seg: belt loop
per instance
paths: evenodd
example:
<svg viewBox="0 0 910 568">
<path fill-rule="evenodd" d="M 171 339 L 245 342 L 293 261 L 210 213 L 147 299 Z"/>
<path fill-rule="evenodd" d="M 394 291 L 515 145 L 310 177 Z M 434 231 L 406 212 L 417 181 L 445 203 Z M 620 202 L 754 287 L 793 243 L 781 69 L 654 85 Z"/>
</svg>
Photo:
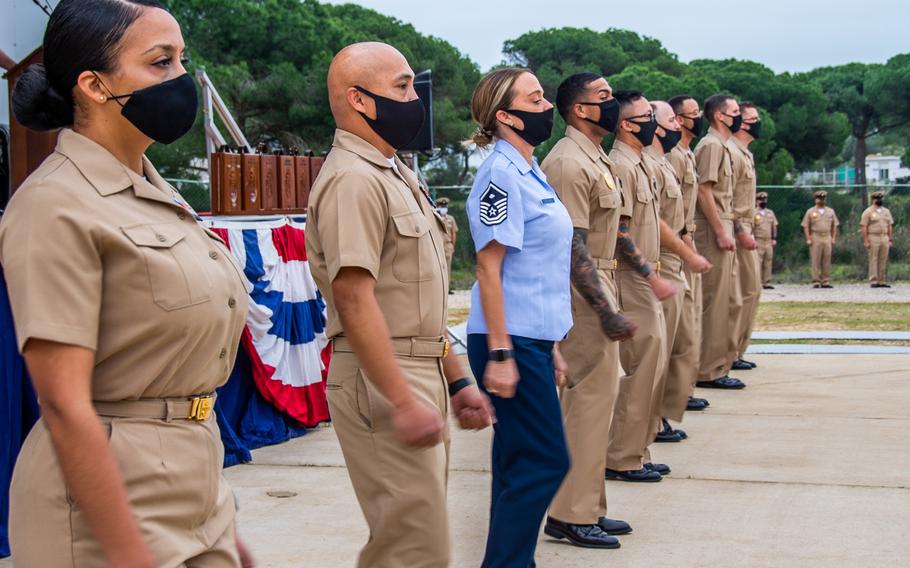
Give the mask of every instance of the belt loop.
<svg viewBox="0 0 910 568">
<path fill-rule="evenodd" d="M 415 357 L 417 353 L 417 342 L 416 338 L 412 337 L 410 339 L 410 352 L 409 356 L 411 357 Z"/>
<path fill-rule="evenodd" d="M 174 418 L 175 413 L 173 405 L 173 401 L 169 400 L 165 400 L 165 422 L 172 422 Z"/>
</svg>

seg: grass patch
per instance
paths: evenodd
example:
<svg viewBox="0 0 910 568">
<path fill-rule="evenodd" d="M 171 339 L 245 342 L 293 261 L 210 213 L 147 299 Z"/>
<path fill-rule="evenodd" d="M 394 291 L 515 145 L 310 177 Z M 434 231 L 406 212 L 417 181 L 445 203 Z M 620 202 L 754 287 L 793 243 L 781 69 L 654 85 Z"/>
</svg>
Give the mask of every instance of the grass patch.
<svg viewBox="0 0 910 568">
<path fill-rule="evenodd" d="M 910 303 L 875 304 L 871 303 L 783 302 L 771 302 L 760 304 L 754 330 L 760 331 L 847 330 L 878 331 L 905 331 L 910 329 Z"/>
<path fill-rule="evenodd" d="M 467 320 L 469 312 L 469 308 L 450 308 L 448 312 L 448 326 L 452 327 L 461 323 Z"/>
</svg>

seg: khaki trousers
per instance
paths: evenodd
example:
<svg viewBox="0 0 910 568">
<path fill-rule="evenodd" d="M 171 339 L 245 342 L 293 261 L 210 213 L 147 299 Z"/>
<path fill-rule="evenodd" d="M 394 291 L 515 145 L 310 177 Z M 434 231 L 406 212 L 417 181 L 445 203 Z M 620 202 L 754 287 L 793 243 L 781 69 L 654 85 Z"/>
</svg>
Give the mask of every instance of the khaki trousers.
<svg viewBox="0 0 910 568">
<path fill-rule="evenodd" d="M 810 247 L 811 270 L 812 276 L 812 283 L 825 285 L 829 284 L 830 280 L 832 249 L 832 240 L 830 234 L 812 234 L 811 238 L 813 243 Z"/>
<path fill-rule="evenodd" d="M 573 327 L 565 340 L 560 343 L 560 349 L 568 365 L 567 385 L 561 390 L 561 403 L 564 420 L 564 427 L 571 460 L 571 467 L 550 507 L 550 516 L 561 521 L 574 524 L 596 524 L 599 519 L 607 514 L 607 502 L 604 479 L 604 470 L 606 466 L 606 450 L 619 389 L 619 343 L 609 340 L 603 333 L 599 316 L 573 287 L 572 294 Z M 598 270 L 601 284 L 612 307 L 616 310 L 616 289 L 613 271 Z"/>
<path fill-rule="evenodd" d="M 327 394 L 333 425 L 339 441 L 354 490 L 370 530 L 369 540 L 360 553 L 359 568 L 437 568 L 449 566 L 450 548 L 447 507 L 448 433 L 445 441 L 432 448 L 416 449 L 403 445 L 393 432 L 391 406 L 366 376 L 354 354 L 336 351 L 332 357 L 327 383 Z M 398 357 L 397 360 L 417 397 L 438 409 L 443 418 L 448 415 L 448 396 L 440 358 Z"/>
<path fill-rule="evenodd" d="M 758 250 L 757 250 L 761 276 L 761 282 L 763 286 L 771 286 L 774 248 L 771 239 L 761 239 L 756 242 L 758 242 Z"/>
<path fill-rule="evenodd" d="M 454 252 L 454 246 L 450 245 L 446 245 L 444 248 L 444 253 L 446 258 L 449 280 L 451 279 L 452 267 Z"/>
<path fill-rule="evenodd" d="M 700 347 L 695 329 L 694 304 L 690 286 L 681 261 L 676 255 L 664 254 L 661 259 L 662 266 L 668 268 L 660 273 L 679 287 L 680 293 L 664 301 L 662 305 L 666 322 L 668 362 L 662 379 L 663 387 L 652 407 L 652 440 L 660 428 L 660 418 L 666 418 L 681 422 L 695 378 Z"/>
<path fill-rule="evenodd" d="M 886 280 L 887 265 L 890 248 L 888 234 L 876 235 L 869 234 L 868 238 L 871 246 L 868 250 L 869 268 L 869 279 L 872 284 L 883 284 Z"/>
<path fill-rule="evenodd" d="M 666 363 L 666 327 L 662 308 L 646 280 L 633 270 L 624 269 L 617 272 L 617 291 L 621 311 L 639 326 L 634 338 L 620 344 L 620 360 L 625 374 L 620 379 L 620 389 L 610 434 L 606 468 L 623 471 L 640 469 L 643 465 L 649 440 L 651 402 L 655 394 L 654 389 Z"/>
<path fill-rule="evenodd" d="M 717 245 L 716 235 L 706 220 L 700 218 L 695 240 L 698 251 L 712 263 L 712 269 L 701 276 L 703 301 L 702 309 L 700 358 L 698 380 L 713 380 L 727 375 L 730 369 L 731 359 L 736 344 L 734 340 L 736 326 L 742 307 L 741 294 L 735 280 L 736 253 L 722 250 Z M 731 219 L 723 222 L 726 231 L 733 235 L 733 224 Z"/>
<path fill-rule="evenodd" d="M 742 359 L 749 345 L 759 304 L 762 288 L 759 270 L 759 256 L 757 250 L 750 251 L 738 246 L 737 251 L 737 276 L 742 299 L 742 309 L 737 328 L 736 335 L 738 341 L 734 360 Z M 748 234 L 752 235 L 752 226 L 748 224 L 742 224 Z"/>
<path fill-rule="evenodd" d="M 702 324 L 702 275 L 685 268 L 685 273 L 688 285 L 684 299 L 684 310 L 677 336 L 677 341 L 690 342 L 694 347 L 694 357 L 693 364 L 689 367 L 681 367 L 678 371 L 687 377 L 690 385 L 684 403 L 688 403 L 688 396 L 693 395 L 698 377 L 701 344 Z M 664 410 L 663 415 L 668 418 L 679 421 L 675 416 L 679 416 L 679 411 L 674 410 L 673 401 L 665 398 Z"/>
<path fill-rule="evenodd" d="M 160 568 L 234 568 L 240 566 L 234 531 L 235 506 L 232 491 L 222 475 L 223 451 L 216 419 L 213 413 L 205 422 L 173 421 L 139 418 L 101 418 L 109 436 L 109 444 L 124 482 L 131 510 Z M 18 568 L 105 568 L 109 564 L 80 507 L 67 489 L 51 438 L 43 420 L 39 420 L 27 437 L 17 461 L 10 491 L 10 538 L 14 564 Z"/>
</svg>

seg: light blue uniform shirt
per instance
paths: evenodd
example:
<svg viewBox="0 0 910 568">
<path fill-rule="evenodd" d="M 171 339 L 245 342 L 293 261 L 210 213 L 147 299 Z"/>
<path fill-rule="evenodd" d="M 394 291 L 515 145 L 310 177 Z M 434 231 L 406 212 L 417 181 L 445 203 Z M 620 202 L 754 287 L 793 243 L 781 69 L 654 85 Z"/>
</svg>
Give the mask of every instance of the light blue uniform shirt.
<svg viewBox="0 0 910 568">
<path fill-rule="evenodd" d="M 507 333 L 511 335 L 543 340 L 559 341 L 564 338 L 572 326 L 570 290 L 570 269 L 573 228 L 569 214 L 535 160 L 532 167 L 509 142 L 498 140 L 491 155 L 479 167 L 467 204 L 467 213 L 476 250 L 481 250 L 494 240 L 507 247 L 501 271 Z M 479 284 L 475 283 L 472 290 L 472 305 L 467 324 L 467 334 L 488 334 L 480 298 Z"/>
</svg>

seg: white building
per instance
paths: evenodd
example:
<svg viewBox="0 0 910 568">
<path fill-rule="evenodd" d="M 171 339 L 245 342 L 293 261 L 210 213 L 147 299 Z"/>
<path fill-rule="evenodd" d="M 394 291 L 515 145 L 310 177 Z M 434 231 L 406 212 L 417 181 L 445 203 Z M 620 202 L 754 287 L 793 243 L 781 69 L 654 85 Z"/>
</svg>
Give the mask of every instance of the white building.
<svg viewBox="0 0 910 568">
<path fill-rule="evenodd" d="M 878 154 L 872 154 L 867 156 L 866 161 L 866 176 L 867 182 L 877 184 L 883 184 L 894 183 L 897 179 L 902 178 L 910 177 L 910 168 L 902 167 L 900 156 L 893 156 Z"/>
<path fill-rule="evenodd" d="M 10 57 L 16 61 L 20 61 L 41 45 L 48 17 L 32 0 L 0 0 L 0 48 Z M 8 85 L 6 80 L 0 79 L 0 124 L 9 124 L 9 116 Z M 56 6 L 58 0 L 50 0 L 42 3 Z M 5 73 L 0 69 L 0 78 Z"/>
</svg>

